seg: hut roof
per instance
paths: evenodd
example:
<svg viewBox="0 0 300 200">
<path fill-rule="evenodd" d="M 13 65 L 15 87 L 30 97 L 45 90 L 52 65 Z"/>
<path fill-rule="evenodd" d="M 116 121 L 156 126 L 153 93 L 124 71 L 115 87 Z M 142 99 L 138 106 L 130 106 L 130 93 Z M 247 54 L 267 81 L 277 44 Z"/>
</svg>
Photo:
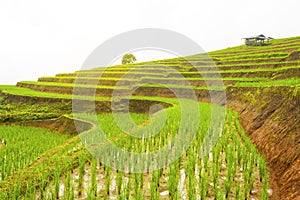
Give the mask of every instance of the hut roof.
<svg viewBox="0 0 300 200">
<path fill-rule="evenodd" d="M 268 37 L 264 36 L 266 35 L 261 34 L 259 35 L 257 35 L 249 37 L 243 38 L 244 39 L 249 40 L 253 39 L 258 40 L 269 40 L 274 38 Z"/>
</svg>

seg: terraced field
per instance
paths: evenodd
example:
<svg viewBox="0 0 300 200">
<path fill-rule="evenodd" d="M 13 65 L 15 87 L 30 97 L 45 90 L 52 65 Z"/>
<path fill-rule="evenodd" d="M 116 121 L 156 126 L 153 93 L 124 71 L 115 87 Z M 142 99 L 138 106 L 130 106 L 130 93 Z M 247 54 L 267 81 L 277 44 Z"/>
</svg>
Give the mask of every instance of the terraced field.
<svg viewBox="0 0 300 200">
<path fill-rule="evenodd" d="M 0 86 L 1 99 L 0 104 L 0 151 L 0 199 L 295 199 L 300 198 L 300 122 L 300 37 L 274 40 L 271 45 L 258 47 L 239 46 L 211 52 L 207 55 L 201 54 L 171 59 L 77 71 L 73 73 L 58 74 L 53 77 L 42 77 L 35 81 L 21 81 L 15 86 Z M 159 150 L 163 152 L 160 156 L 146 157 L 140 160 L 139 154 L 151 155 Z M 110 144 L 131 153 L 129 157 L 113 149 Z M 39 151 L 37 146 L 45 147 Z"/>
</svg>

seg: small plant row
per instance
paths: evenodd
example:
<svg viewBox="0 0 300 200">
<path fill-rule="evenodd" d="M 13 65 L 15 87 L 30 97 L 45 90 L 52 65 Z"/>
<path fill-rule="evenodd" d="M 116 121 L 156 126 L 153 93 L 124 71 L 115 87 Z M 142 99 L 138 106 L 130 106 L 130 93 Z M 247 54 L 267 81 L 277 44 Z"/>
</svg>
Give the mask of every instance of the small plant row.
<svg viewBox="0 0 300 200">
<path fill-rule="evenodd" d="M 239 123 L 238 114 L 228 109 L 226 122 L 222 126 L 221 118 L 213 122 L 210 120 L 212 105 L 201 103 L 200 108 L 203 114 L 198 129 L 193 137 L 184 131 L 194 131 L 186 126 L 180 127 L 180 112 L 179 107 L 170 108 L 165 111 L 167 120 L 161 130 L 159 122 L 165 116 L 160 112 L 152 116 L 144 114 L 130 114 L 132 118 L 139 127 L 125 121 L 121 130 L 111 114 L 102 114 L 97 116 L 87 115 L 79 115 L 84 119 L 94 123 L 98 121 L 101 127 L 105 131 L 106 137 L 116 145 L 127 151 L 140 153 L 144 152 L 148 153 L 158 150 L 175 142 L 179 146 L 183 146 L 185 142 L 192 142 L 187 149 L 175 149 L 181 155 L 171 163 L 166 165 L 168 154 L 163 157 L 157 157 L 155 163 L 163 163 L 163 168 L 154 171 L 148 170 L 142 173 L 128 173 L 128 169 L 133 169 L 137 165 L 148 166 L 148 162 L 142 162 L 138 164 L 134 157 L 130 157 L 123 171 L 114 169 L 105 164 L 111 160 L 120 161 L 126 158 L 112 152 L 100 152 L 102 156 L 100 160 L 94 158 L 81 147 L 69 155 L 77 154 L 76 165 L 70 164 L 69 168 L 57 167 L 51 173 L 50 177 L 45 174 L 42 183 L 35 189 L 29 186 L 24 195 L 28 197 L 55 199 L 72 199 L 81 198 L 94 199 L 98 198 L 105 199 L 156 199 L 165 198 L 180 199 L 184 198 L 191 199 L 204 199 L 209 198 L 222 199 L 229 198 L 244 199 L 258 197 L 262 199 L 268 199 L 268 175 L 265 160 L 261 157 L 249 138 L 244 132 Z M 91 131 L 87 133 L 87 137 L 81 136 L 82 141 L 87 143 L 88 149 L 92 152 L 97 150 L 94 145 L 99 141 L 96 136 L 92 137 L 95 143 L 83 139 L 89 139 L 88 135 L 99 133 Z M 177 130 L 182 130 L 186 137 L 176 141 L 173 140 L 178 133 Z M 120 120 L 126 120 L 127 115 L 119 113 Z M 156 136 L 147 137 L 154 133 L 150 131 L 158 132 Z M 18 185 L 14 191 L 20 195 Z M 128 136 L 129 131 L 133 135 L 142 137 Z M 102 143 L 100 150 L 108 143 Z M 193 124 L 192 119 L 187 120 Z M 224 110 L 220 108 L 219 113 Z"/>
<path fill-rule="evenodd" d="M 258 46 L 260 47 L 253 46 L 251 47 L 243 45 L 229 48 L 211 52 L 209 53 L 213 55 L 216 54 L 234 54 L 238 52 L 249 53 L 254 52 L 254 53 L 267 50 L 267 51 L 272 52 L 272 50 L 280 49 L 284 50 L 287 48 L 293 48 L 297 46 L 299 46 L 300 41 L 299 36 L 298 38 L 292 39 L 293 38 L 288 38 L 284 43 L 282 39 L 274 40 L 273 40 L 271 45 L 267 46 L 262 46 L 264 47 Z"/>
<path fill-rule="evenodd" d="M 0 148 L 0 183 L 10 177 L 14 175 L 14 173 L 24 168 L 29 165 L 36 160 L 44 153 L 49 150 L 66 142 L 70 136 L 51 132 L 51 131 L 40 128 L 20 126 L 0 126 L 0 140 L 4 143 L 4 148 Z"/>
<path fill-rule="evenodd" d="M 260 48 L 254 49 L 247 51 L 236 51 L 235 53 L 231 52 L 218 53 L 210 54 L 209 55 L 213 57 L 223 58 L 228 57 L 230 57 L 234 55 L 238 56 L 239 55 L 259 54 L 270 53 L 270 52 L 275 53 L 282 53 L 284 52 L 289 53 L 295 51 L 299 45 L 300 43 L 298 42 L 291 45 L 283 46 L 279 47 L 275 45 L 273 46 L 271 45 L 267 48 Z"/>
</svg>

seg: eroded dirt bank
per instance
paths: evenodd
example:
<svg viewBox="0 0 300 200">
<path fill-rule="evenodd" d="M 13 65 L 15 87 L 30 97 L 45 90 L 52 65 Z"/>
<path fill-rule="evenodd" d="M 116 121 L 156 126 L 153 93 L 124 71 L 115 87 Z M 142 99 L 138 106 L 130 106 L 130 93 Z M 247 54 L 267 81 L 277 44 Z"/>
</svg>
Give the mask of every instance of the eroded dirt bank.
<svg viewBox="0 0 300 200">
<path fill-rule="evenodd" d="M 15 125 L 28 126 L 44 128 L 53 131 L 63 134 L 68 134 L 75 135 L 81 132 L 89 130 L 92 128 L 92 124 L 82 121 L 74 119 L 73 119 L 63 116 L 60 117 L 55 119 L 49 119 L 39 120 L 28 122 L 18 122 L 0 123 L 0 125 Z M 76 127 L 74 121 L 76 121 Z"/>
<path fill-rule="evenodd" d="M 245 130 L 257 146 L 261 153 L 265 155 L 267 159 L 270 172 L 271 184 L 273 191 L 272 199 L 300 199 L 300 93 L 299 88 L 297 89 L 290 87 L 272 87 L 270 88 L 228 88 L 227 97 L 227 105 L 235 110 L 239 112 L 241 122 Z"/>
</svg>

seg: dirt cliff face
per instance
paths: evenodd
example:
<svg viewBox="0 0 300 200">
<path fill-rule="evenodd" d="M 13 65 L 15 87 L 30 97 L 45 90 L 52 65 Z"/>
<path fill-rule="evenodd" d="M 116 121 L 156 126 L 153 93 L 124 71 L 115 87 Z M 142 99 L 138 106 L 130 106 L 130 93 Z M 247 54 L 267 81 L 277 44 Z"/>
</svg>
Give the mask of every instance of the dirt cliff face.
<svg viewBox="0 0 300 200">
<path fill-rule="evenodd" d="M 273 191 L 272 199 L 296 199 L 300 198 L 300 102 L 299 87 L 298 89 L 290 87 L 271 87 L 269 88 L 241 88 L 231 89 L 227 96 L 228 106 L 239 112 L 242 125 L 262 154 L 266 156 L 270 172 L 271 184 Z"/>
</svg>

